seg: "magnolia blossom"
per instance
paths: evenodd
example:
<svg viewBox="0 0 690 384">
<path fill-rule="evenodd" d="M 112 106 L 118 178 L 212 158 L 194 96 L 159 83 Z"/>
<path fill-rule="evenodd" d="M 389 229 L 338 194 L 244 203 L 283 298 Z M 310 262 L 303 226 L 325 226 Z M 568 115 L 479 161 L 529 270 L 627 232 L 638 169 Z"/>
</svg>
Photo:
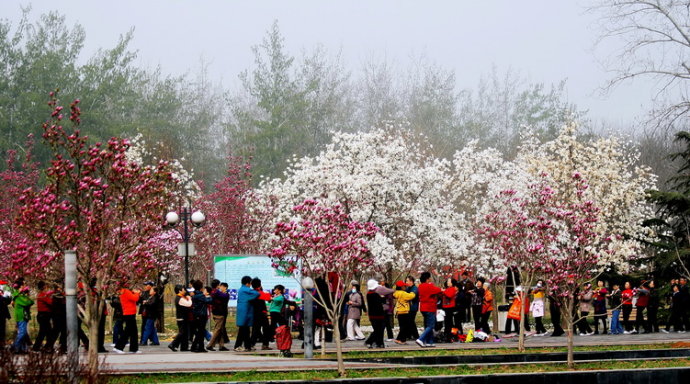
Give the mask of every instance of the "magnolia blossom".
<svg viewBox="0 0 690 384">
<path fill-rule="evenodd" d="M 183 159 L 172 159 L 166 160 L 172 178 L 175 182 L 169 187 L 174 188 L 170 191 L 177 201 L 194 201 L 201 198 L 201 188 L 194 178 L 194 174 L 193 170 L 188 170 L 182 165 Z M 141 134 L 137 134 L 134 138 L 127 140 L 129 147 L 126 153 L 127 160 L 132 162 L 141 166 L 162 161 L 153 155 L 146 142 Z"/>
<path fill-rule="evenodd" d="M 270 199 L 266 200 L 259 199 L 251 186 L 252 177 L 250 163 L 239 157 L 228 157 L 228 165 L 227 176 L 215 185 L 213 190 L 201 196 L 196 203 L 196 207 L 204 213 L 207 219 L 206 224 L 195 236 L 195 240 L 199 245 L 199 254 L 203 260 L 206 268 L 211 268 L 213 264 L 213 255 L 224 254 L 259 253 L 264 250 L 261 240 L 266 238 L 266 233 L 272 233 L 275 225 L 273 210 L 273 205 Z"/>
<path fill-rule="evenodd" d="M 161 231 L 160 213 L 164 211 L 170 198 L 169 192 L 174 184 L 167 162 L 159 162 L 155 165 L 145 166 L 129 160 L 126 153 L 131 143 L 125 139 L 112 138 L 105 143 L 89 144 L 88 138 L 81 135 L 78 129 L 80 111 L 77 100 L 70 105 L 70 119 L 76 128 L 70 133 L 63 126 L 63 109 L 54 97 L 49 104 L 55 109 L 50 120 L 43 124 L 43 138 L 53 151 L 53 160 L 45 172 L 47 181 L 42 189 L 26 188 L 19 199 L 21 205 L 15 227 L 26 237 L 25 241 L 18 242 L 15 249 L 9 256 L 12 260 L 27 261 L 33 256 L 32 266 L 60 271 L 60 256 L 67 250 L 76 250 L 78 278 L 83 282 L 96 281 L 95 289 L 102 295 L 96 296 L 87 288 L 84 321 L 88 328 L 91 342 L 89 353 L 89 368 L 94 372 L 97 367 L 97 328 L 105 307 L 104 298 L 113 293 L 122 281 L 150 276 L 156 263 L 160 242 L 155 240 Z"/>
<path fill-rule="evenodd" d="M 572 190 L 567 188 L 568 180 L 576 173 L 587 181 L 587 188 L 582 193 L 584 199 L 594 202 L 600 210 L 595 230 L 601 239 L 608 239 L 605 243 L 592 245 L 601 249 L 607 248 L 608 252 L 602 253 L 598 263 L 600 268 L 613 264 L 624 270 L 629 267 L 629 262 L 641 253 L 641 241 L 651 241 L 657 235 L 648 227 L 643 226 L 643 221 L 653 216 L 653 208 L 646 200 L 646 191 L 655 188 L 656 177 L 648 167 L 639 165 L 639 153 L 626 147 L 620 139 L 613 137 L 584 141 L 577 138 L 577 125 L 572 123 L 564 127 L 557 138 L 542 145 L 524 145 L 518 160 L 531 175 L 548 174 L 556 183 L 552 185 L 560 200 L 566 202 L 575 202 Z"/>
<path fill-rule="evenodd" d="M 261 201 L 274 201 L 277 221 L 289 221 L 292 217 L 291 207 L 306 199 L 315 198 L 330 204 L 340 204 L 353 220 L 374 222 L 382 232 L 369 244 L 375 261 L 374 270 L 385 273 L 417 271 L 437 266 L 460 265 L 463 261 L 471 240 L 463 214 L 456 209 L 447 192 L 449 163 L 428 154 L 428 147 L 399 127 L 389 127 L 368 132 L 334 134 L 332 142 L 318 156 L 295 159 L 283 180 L 263 181 L 257 193 Z"/>
</svg>

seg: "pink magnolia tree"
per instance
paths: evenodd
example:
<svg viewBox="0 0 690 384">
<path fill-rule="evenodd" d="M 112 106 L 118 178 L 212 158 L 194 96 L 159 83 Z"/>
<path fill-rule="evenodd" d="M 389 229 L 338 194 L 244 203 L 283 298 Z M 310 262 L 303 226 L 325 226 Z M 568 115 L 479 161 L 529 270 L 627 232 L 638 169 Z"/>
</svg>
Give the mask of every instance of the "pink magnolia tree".
<svg viewBox="0 0 690 384">
<path fill-rule="evenodd" d="M 355 277 L 375 264 L 367 243 L 379 232 L 377 226 L 370 222 L 353 221 L 341 205 L 327 206 L 315 200 L 306 200 L 293 208 L 294 220 L 276 223 L 274 246 L 267 254 L 272 258 L 276 268 L 292 273 L 300 268 L 304 276 L 322 278 L 327 282 L 329 273 L 336 275 L 338 279 L 330 282 L 328 291 L 323 293 L 317 284 L 318 295 L 315 299 L 324 309 L 332 324 L 337 324 L 339 314 L 343 305 L 349 282 Z M 339 375 L 346 375 L 342 354 L 342 347 L 339 327 L 334 326 L 334 338 L 336 342 Z"/>
<path fill-rule="evenodd" d="M 575 306 L 577 288 L 595 279 L 602 272 L 601 259 L 606 258 L 617 251 L 609 245 L 613 244 L 611 237 L 602 235 L 597 228 L 601 209 L 592 201 L 584 198 L 588 185 L 580 173 L 576 172 L 572 176 L 572 199 L 568 202 L 559 204 L 554 214 L 561 224 L 562 235 L 556 240 L 554 251 L 549 259 L 545 270 L 552 297 L 559 301 L 562 309 L 561 316 L 564 322 L 567 338 L 567 361 L 570 368 L 574 367 L 573 351 L 574 343 L 573 327 L 575 319 Z"/>
<path fill-rule="evenodd" d="M 550 257 L 553 251 L 553 243 L 559 234 L 558 226 L 554 223 L 553 190 L 548 184 L 548 179 L 546 175 L 542 175 L 542 179 L 535 183 L 528 186 L 525 192 L 521 193 L 514 189 L 506 190 L 499 193 L 498 203 L 493 211 L 487 214 L 483 226 L 478 232 L 488 246 L 506 264 L 516 268 L 520 273 L 520 279 L 525 289 L 515 293 L 519 296 L 522 307 L 527 297 L 527 287 L 531 287 L 535 278 L 547 268 Z M 525 329 L 524 314 L 524 308 L 521 307 L 519 326 L 518 350 L 524 351 L 524 333 Z"/>
<path fill-rule="evenodd" d="M 18 244 L 10 257 L 14 263 L 24 262 L 33 267 L 23 270 L 28 273 L 46 268 L 61 270 L 64 250 L 75 250 L 77 254 L 77 270 L 79 279 L 87 285 L 96 282 L 92 289 L 85 289 L 86 303 L 84 322 L 90 331 L 89 368 L 95 372 L 97 368 L 97 334 L 98 324 L 105 309 L 105 297 L 115 292 L 123 282 L 148 277 L 156 267 L 163 213 L 166 209 L 173 180 L 165 162 L 161 162 L 154 166 L 142 166 L 126 158 L 129 141 L 112 137 L 107 143 L 88 144 L 88 138 L 79 134 L 80 112 L 77 99 L 70 105 L 69 120 L 75 128 L 69 132 L 63 127 L 63 107 L 58 105 L 53 93 L 49 105 L 54 108 L 51 117 L 44 125 L 43 141 L 52 148 L 53 158 L 46 172 L 46 185 L 41 189 L 25 189 L 20 197 L 21 207 L 16 226 L 26 237 L 26 241 Z"/>
<path fill-rule="evenodd" d="M 580 173 L 574 172 L 570 179 L 559 184 L 563 190 L 558 193 L 552 188 L 547 175 L 542 173 L 542 180 L 531 185 L 524 196 L 519 196 L 515 190 L 508 190 L 501 193 L 501 208 L 487 216 L 486 223 L 480 232 L 496 252 L 500 252 L 510 265 L 515 265 L 520 268 L 523 286 L 529 287 L 537 274 L 543 274 L 546 278 L 552 294 L 561 304 L 563 318 L 568 337 L 568 362 L 572 367 L 574 306 L 576 288 L 596 277 L 601 271 L 600 254 L 615 251 L 608 248 L 609 238 L 603 236 L 597 227 L 600 211 L 593 201 L 586 199 L 587 184 Z M 519 349 L 524 352 L 524 325 L 521 320 Z M 526 288 L 521 294 L 525 295 Z"/>
<path fill-rule="evenodd" d="M 13 150 L 7 152 L 5 168 L 0 174 L 0 188 L 3 192 L 3 197 L 0 201 L 0 255 L 3 255 L 3 261 L 0 265 L 0 276 L 11 279 L 15 279 L 22 276 L 32 275 L 41 278 L 46 276 L 47 269 L 36 270 L 34 261 L 5 257 L 16 250 L 16 244 L 26 244 L 27 240 L 23 233 L 15 230 L 15 221 L 21 209 L 20 197 L 24 190 L 36 187 L 38 179 L 38 164 L 32 160 L 33 137 L 29 136 L 25 148 L 24 156 L 20 157 L 17 151 Z"/>
</svg>

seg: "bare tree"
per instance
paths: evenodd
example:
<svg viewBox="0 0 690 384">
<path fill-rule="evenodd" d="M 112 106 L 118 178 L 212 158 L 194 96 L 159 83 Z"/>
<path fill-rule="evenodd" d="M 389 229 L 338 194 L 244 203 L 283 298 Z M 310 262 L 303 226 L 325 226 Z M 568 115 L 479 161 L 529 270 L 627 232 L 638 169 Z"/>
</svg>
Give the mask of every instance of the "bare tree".
<svg viewBox="0 0 690 384">
<path fill-rule="evenodd" d="M 589 10 L 600 14 L 602 34 L 596 45 L 600 48 L 609 41 L 622 42 L 620 48 L 609 53 L 605 64 L 615 75 L 605 86 L 603 90 L 608 91 L 620 84 L 640 77 L 649 77 L 657 80 L 653 99 L 656 105 L 648 121 L 658 127 L 670 128 L 678 124 L 682 124 L 690 111 L 690 97 L 688 85 L 690 78 L 690 0 L 602 0 Z"/>
</svg>

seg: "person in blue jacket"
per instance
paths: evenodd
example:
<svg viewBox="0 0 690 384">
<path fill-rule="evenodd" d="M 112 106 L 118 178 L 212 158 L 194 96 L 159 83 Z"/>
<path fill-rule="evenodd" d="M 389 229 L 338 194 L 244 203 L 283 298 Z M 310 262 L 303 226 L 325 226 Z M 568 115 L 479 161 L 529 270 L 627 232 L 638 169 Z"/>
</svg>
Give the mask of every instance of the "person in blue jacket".
<svg viewBox="0 0 690 384">
<path fill-rule="evenodd" d="M 260 293 L 258 291 L 251 288 L 251 284 L 252 278 L 249 276 L 244 276 L 241 280 L 242 285 L 238 291 L 237 296 L 236 321 L 238 328 L 238 333 L 234 348 L 236 352 L 249 351 L 253 349 L 251 346 L 250 330 L 253 325 L 253 307 L 250 303 L 250 301 L 258 298 Z"/>
</svg>

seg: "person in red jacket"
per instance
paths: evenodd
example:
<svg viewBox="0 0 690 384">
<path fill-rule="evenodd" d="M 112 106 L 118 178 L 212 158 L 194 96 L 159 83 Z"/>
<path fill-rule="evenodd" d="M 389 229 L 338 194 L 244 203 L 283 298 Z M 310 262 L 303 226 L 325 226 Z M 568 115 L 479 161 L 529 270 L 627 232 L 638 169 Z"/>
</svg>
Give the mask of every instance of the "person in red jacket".
<svg viewBox="0 0 690 384">
<path fill-rule="evenodd" d="M 445 313 L 444 324 L 444 334 L 447 341 L 452 341 L 452 329 L 456 326 L 454 323 L 454 312 L 456 304 L 456 297 L 458 293 L 457 282 L 455 279 L 449 278 L 446 281 L 442 297 L 442 308 Z M 456 325 L 461 328 L 463 324 Z"/>
<path fill-rule="evenodd" d="M 432 275 L 428 272 L 423 272 L 420 277 L 421 283 L 418 288 L 420 309 L 423 315 L 425 328 L 422 334 L 415 342 L 422 347 L 434 347 L 434 338 L 433 331 L 436 324 L 437 301 L 439 296 L 442 292 L 441 288 L 438 287 L 429 281 Z"/>
<path fill-rule="evenodd" d="M 640 333 L 640 325 L 644 329 L 645 333 L 650 333 L 651 331 L 649 326 L 649 322 L 645 319 L 644 312 L 648 305 L 650 291 L 648 282 L 644 282 L 638 289 L 636 293 L 637 299 L 635 304 L 636 310 L 636 317 L 634 333 Z"/>
<path fill-rule="evenodd" d="M 126 288 L 122 288 L 120 292 L 120 300 L 122 307 L 124 327 L 123 334 L 118 341 L 113 350 L 114 352 L 122 354 L 125 346 L 129 341 L 129 349 L 131 353 L 140 353 L 138 350 L 138 334 L 136 318 L 137 312 L 137 303 L 139 300 L 141 291 L 138 289 L 130 290 Z"/>
<path fill-rule="evenodd" d="M 50 335 L 53 332 L 51 324 L 52 292 L 48 288 L 44 281 L 39 281 L 37 287 L 39 290 L 36 300 L 37 306 L 37 319 L 39 326 L 39 331 L 32 348 L 35 351 L 40 351 L 43 346 L 43 340 L 50 340 Z"/>
<path fill-rule="evenodd" d="M 632 311 L 632 307 L 634 292 L 632 289 L 630 282 L 626 281 L 624 287 L 624 289 L 621 294 L 622 302 L 623 318 L 624 334 L 628 334 L 632 333 L 632 325 L 629 319 Z"/>
</svg>

